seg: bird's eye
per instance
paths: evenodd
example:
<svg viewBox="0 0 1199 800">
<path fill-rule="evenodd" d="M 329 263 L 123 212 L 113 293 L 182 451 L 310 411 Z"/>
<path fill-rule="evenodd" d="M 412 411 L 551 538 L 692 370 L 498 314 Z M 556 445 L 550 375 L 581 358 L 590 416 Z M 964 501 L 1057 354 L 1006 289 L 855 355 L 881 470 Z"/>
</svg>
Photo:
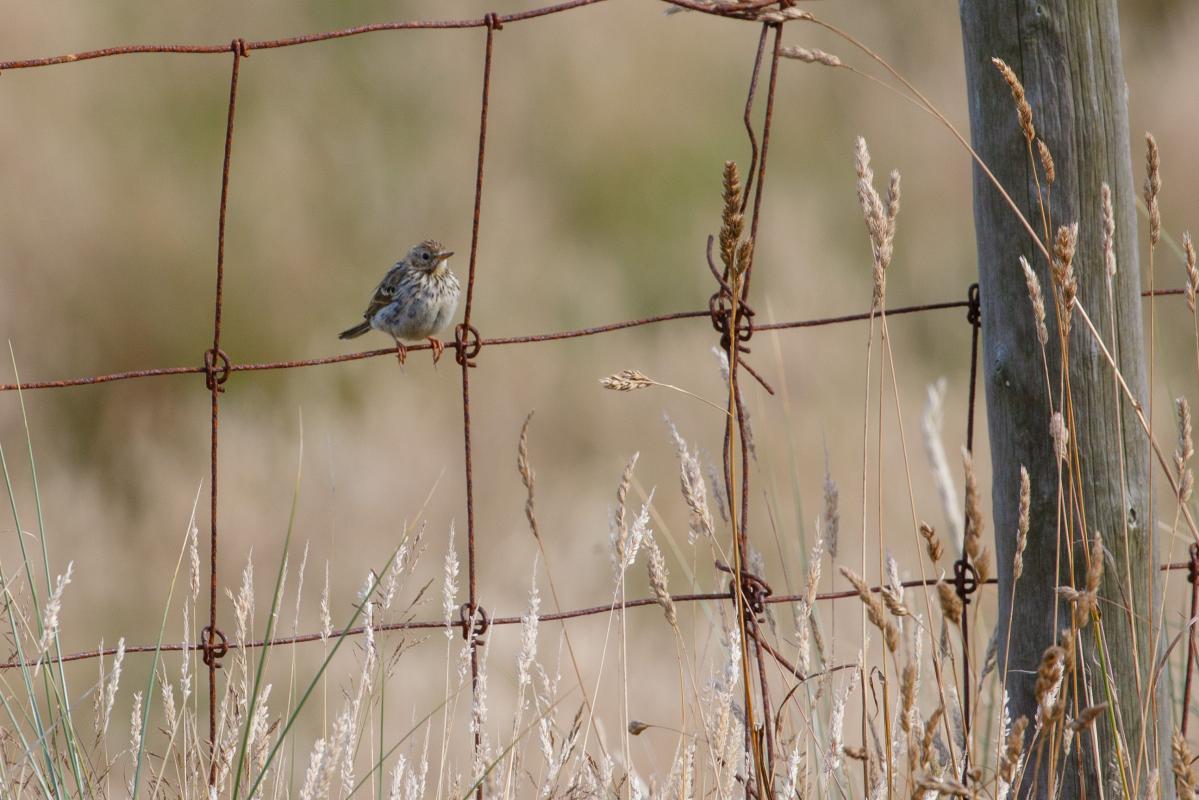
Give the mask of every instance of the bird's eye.
<svg viewBox="0 0 1199 800">
<path fill-rule="evenodd" d="M 430 258 L 430 254 L 427 252 L 423 252 L 425 253 L 422 253 L 421 257 L 423 261 L 428 261 Z"/>
</svg>

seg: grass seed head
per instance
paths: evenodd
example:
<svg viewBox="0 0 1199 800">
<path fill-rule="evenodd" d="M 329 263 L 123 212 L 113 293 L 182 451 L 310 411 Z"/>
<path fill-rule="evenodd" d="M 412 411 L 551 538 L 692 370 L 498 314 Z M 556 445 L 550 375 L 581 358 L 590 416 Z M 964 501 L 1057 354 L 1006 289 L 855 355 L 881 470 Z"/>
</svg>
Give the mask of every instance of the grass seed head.
<svg viewBox="0 0 1199 800">
<path fill-rule="evenodd" d="M 785 46 L 780 49 L 780 56 L 808 63 L 819 64 L 831 67 L 843 67 L 842 61 L 836 56 L 816 48 L 806 48 L 799 46 Z"/>
<path fill-rule="evenodd" d="M 1030 524 L 1030 512 L 1031 504 L 1030 479 L 1026 468 L 1021 464 L 1020 471 L 1020 483 L 1018 505 L 1018 524 L 1014 562 L 1013 573 L 1015 580 L 1022 576 L 1023 569 L 1023 553 L 1027 545 L 1028 535 Z"/>
<path fill-rule="evenodd" d="M 1038 138 L 1036 141 L 1038 154 L 1040 160 L 1044 171 L 1047 185 L 1051 187 L 1056 178 L 1056 174 L 1055 165 L 1050 151 L 1043 139 Z"/>
<path fill-rule="evenodd" d="M 655 385 L 655 381 L 639 371 L 634 369 L 626 369 L 614 374 L 600 379 L 601 385 L 606 389 L 625 392 L 649 388 Z"/>
<path fill-rule="evenodd" d="M 1000 58 L 992 58 L 992 61 L 1009 87 L 1015 104 L 1021 129 L 1026 139 L 1030 144 L 1036 137 L 1031 106 L 1027 100 L 1025 90 L 1021 82 L 1009 65 Z"/>
<path fill-rule="evenodd" d="M 1156 246 L 1160 240 L 1161 228 L 1160 210 L 1158 200 L 1161 187 L 1160 164 L 1159 150 L 1154 135 L 1146 132 L 1146 177 L 1144 185 L 1144 200 L 1148 210 L 1150 237 L 1151 246 Z"/>
<path fill-rule="evenodd" d="M 1114 212 L 1112 204 L 1110 187 L 1107 183 L 1103 183 L 1101 189 L 1103 228 L 1102 246 L 1104 259 L 1105 271 L 1109 281 L 1114 278 L 1117 270 L 1117 263 L 1115 253 L 1115 231 Z"/>
</svg>

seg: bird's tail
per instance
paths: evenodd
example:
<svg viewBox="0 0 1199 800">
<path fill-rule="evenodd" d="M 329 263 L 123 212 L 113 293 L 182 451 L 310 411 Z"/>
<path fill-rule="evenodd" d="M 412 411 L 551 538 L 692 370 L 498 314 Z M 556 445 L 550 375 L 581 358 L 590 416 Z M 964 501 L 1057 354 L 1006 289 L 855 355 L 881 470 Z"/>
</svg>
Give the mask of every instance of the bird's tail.
<svg viewBox="0 0 1199 800">
<path fill-rule="evenodd" d="M 359 324 L 344 331 L 339 334 L 339 339 L 352 339 L 360 336 L 371 330 L 370 320 L 366 320 Z"/>
</svg>

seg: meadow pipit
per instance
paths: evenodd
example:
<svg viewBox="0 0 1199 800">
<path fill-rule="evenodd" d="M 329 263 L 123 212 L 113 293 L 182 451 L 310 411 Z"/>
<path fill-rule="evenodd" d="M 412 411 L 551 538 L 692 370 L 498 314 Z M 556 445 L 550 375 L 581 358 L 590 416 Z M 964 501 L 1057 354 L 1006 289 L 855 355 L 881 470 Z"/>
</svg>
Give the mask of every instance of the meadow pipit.
<svg viewBox="0 0 1199 800">
<path fill-rule="evenodd" d="M 426 240 L 412 247 L 404 258 L 393 266 L 377 287 L 363 315 L 365 321 L 340 333 L 340 339 L 353 339 L 374 328 L 395 338 L 398 359 L 402 365 L 407 357 L 402 340 L 413 341 L 429 339 L 435 364 L 444 350 L 444 344 L 433 335 L 447 326 L 456 311 L 460 290 L 459 281 L 449 268 L 448 259 L 453 253 L 444 249 L 438 241 Z"/>
</svg>

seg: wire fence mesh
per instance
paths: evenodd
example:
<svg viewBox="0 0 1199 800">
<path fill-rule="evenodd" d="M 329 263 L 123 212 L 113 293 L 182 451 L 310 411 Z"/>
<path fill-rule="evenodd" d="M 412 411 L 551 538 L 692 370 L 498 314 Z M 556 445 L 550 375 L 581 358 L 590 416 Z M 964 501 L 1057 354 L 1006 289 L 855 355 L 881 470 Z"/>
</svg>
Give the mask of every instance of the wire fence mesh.
<svg viewBox="0 0 1199 800">
<path fill-rule="evenodd" d="M 752 262 L 736 297 L 708 254 L 717 289 L 707 309 L 669 313 L 584 328 L 500 338 L 484 338 L 472 322 L 484 194 L 489 109 L 497 33 L 508 25 L 601 3 L 606 0 L 574 0 L 522 12 L 471 19 L 379 23 L 287 38 L 249 41 L 239 38 L 225 45 L 165 44 L 122 46 L 48 57 L 0 62 L 0 72 L 74 63 L 93 59 L 145 53 L 228 55 L 231 59 L 219 206 L 211 347 L 203 352 L 200 364 L 145 369 L 56 380 L 0 385 L 0 392 L 64 388 L 184 374 L 203 374 L 210 401 L 210 468 L 209 617 L 195 642 L 123 646 L 123 652 L 199 651 L 208 670 L 209 743 L 216 742 L 218 670 L 230 649 L 321 641 L 322 633 L 309 633 L 234 644 L 220 628 L 217 612 L 218 591 L 222 586 L 219 570 L 219 455 L 221 398 L 233 373 L 315 367 L 395 354 L 395 348 L 385 348 L 319 358 L 253 363 L 235 363 L 222 347 L 225 270 L 225 236 L 240 74 L 245 60 L 255 51 L 290 47 L 385 31 L 480 28 L 485 32 L 472 229 L 463 319 L 455 328 L 451 347 L 461 371 L 462 425 L 467 525 L 468 600 L 451 626 L 459 629 L 471 648 L 472 693 L 479 689 L 479 650 L 490 627 L 521 624 L 522 616 L 494 616 L 482 606 L 476 544 L 470 372 L 485 349 L 595 336 L 625 329 L 709 317 L 734 365 L 730 379 L 737 411 L 725 424 L 726 445 L 737 426 L 741 444 L 740 497 L 748 497 L 750 474 L 739 382 L 741 368 L 773 394 L 772 388 L 747 363 L 734 358 L 757 331 L 784 331 L 872 320 L 878 311 L 757 325 L 748 301 Z M 784 23 L 804 16 L 786 0 L 753 0 L 736 4 L 715 4 L 685 0 L 663 0 L 668 6 L 761 25 L 743 116 L 752 157 L 741 210 L 750 214 L 750 241 L 757 238 L 760 223 Z M 758 685 L 766 719 L 771 717 L 764 661 L 767 656 L 801 681 L 807 678 L 759 633 L 760 616 L 767 604 L 797 602 L 805 595 L 775 594 L 760 574 L 716 564 L 731 575 L 727 592 L 671 595 L 674 602 L 727 601 L 743 609 L 762 679 Z M 887 317 L 962 309 L 971 332 L 970 368 L 966 444 L 973 450 L 980 316 L 977 283 L 964 298 L 886 309 Z M 658 604 L 652 597 L 543 614 L 542 621 L 566 620 Z M 955 561 L 953 586 L 964 604 L 979 587 L 997 580 L 980 581 L 965 556 Z M 1161 564 L 1161 570 L 1186 570 L 1192 587 L 1189 619 L 1199 614 L 1199 546 L 1191 546 L 1189 561 Z M 1186 659 L 1182 727 L 1185 734 L 1196 654 L 1192 631 Z M 376 624 L 375 631 L 446 628 L 445 620 Z M 116 647 L 49 656 L 54 663 L 113 656 Z M 755 128 L 753 116 L 763 64 L 769 65 L 761 127 Z M 744 565 L 748 538 L 748 503 L 742 502 L 736 545 Z M 963 614 L 962 680 L 971 676 L 967 614 Z M 817 593 L 819 602 L 858 597 L 857 590 Z M 963 690 L 965 730 L 970 730 L 970 690 Z M 0 671 L 34 664 L 19 659 L 0 664 Z M 903 587 L 932 587 L 938 580 L 904 581 Z M 1181 295 L 1181 288 L 1143 293 L 1154 296 Z M 336 634 L 360 635 L 366 627 L 353 627 Z M 766 752 L 775 749 L 766 725 Z M 407 347 L 415 352 L 432 347 L 427 343 Z M 209 782 L 216 781 L 214 759 Z"/>
</svg>

